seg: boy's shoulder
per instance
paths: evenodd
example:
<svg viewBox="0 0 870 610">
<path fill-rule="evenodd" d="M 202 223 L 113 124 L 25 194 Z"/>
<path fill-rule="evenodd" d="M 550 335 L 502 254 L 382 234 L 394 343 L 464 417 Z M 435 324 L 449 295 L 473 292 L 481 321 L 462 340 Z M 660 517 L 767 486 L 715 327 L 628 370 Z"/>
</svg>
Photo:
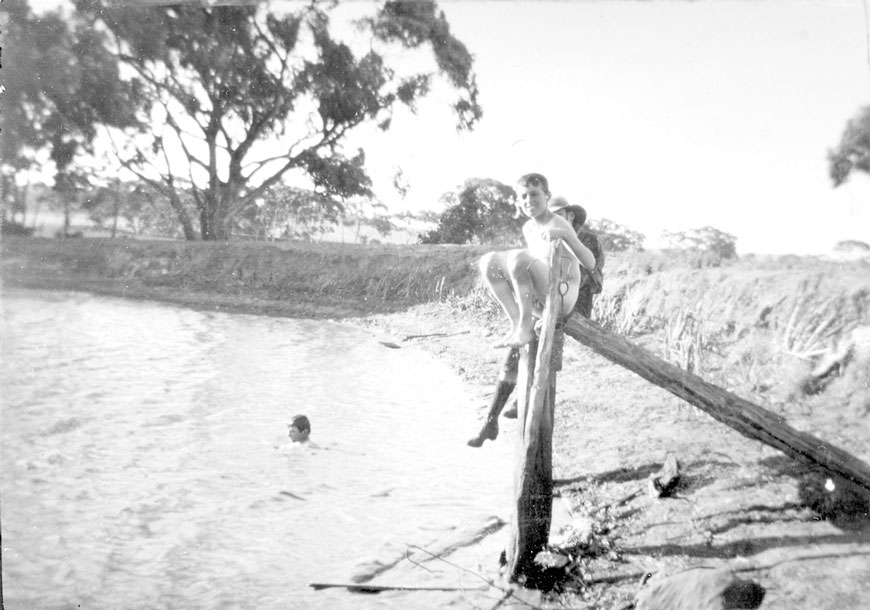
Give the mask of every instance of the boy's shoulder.
<svg viewBox="0 0 870 610">
<path fill-rule="evenodd" d="M 570 222 L 564 218 L 556 214 L 552 213 L 546 220 L 542 221 L 537 221 L 538 226 L 542 228 L 547 227 L 552 227 L 573 228 Z"/>
</svg>

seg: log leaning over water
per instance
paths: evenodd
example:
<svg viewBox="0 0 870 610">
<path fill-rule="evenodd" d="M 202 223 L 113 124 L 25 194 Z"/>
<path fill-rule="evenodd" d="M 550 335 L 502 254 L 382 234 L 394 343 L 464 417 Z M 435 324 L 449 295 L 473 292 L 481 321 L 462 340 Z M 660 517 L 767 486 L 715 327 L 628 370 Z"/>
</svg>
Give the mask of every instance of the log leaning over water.
<svg viewBox="0 0 870 610">
<path fill-rule="evenodd" d="M 681 398 L 743 435 L 771 446 L 796 459 L 819 466 L 829 473 L 843 477 L 870 491 L 870 465 L 825 441 L 790 427 L 783 418 L 726 390 L 712 384 L 695 375 L 666 362 L 622 338 L 605 331 L 595 323 L 573 315 L 565 324 L 565 333 L 602 356 Z"/>
</svg>

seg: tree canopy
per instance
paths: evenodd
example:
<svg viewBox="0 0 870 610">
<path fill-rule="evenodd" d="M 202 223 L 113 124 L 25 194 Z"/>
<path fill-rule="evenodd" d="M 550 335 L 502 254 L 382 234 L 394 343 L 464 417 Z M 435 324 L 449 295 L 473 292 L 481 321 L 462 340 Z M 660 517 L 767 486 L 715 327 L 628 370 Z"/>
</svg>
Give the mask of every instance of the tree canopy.
<svg viewBox="0 0 870 610">
<path fill-rule="evenodd" d="M 838 146 L 828 152 L 829 173 L 835 187 L 845 183 L 854 170 L 870 174 L 870 106 L 866 106 L 859 111 L 857 115 L 848 121 Z"/>
<path fill-rule="evenodd" d="M 631 249 L 642 251 L 644 242 L 646 238 L 642 233 L 633 230 L 625 226 L 605 218 L 599 219 L 590 219 L 586 224 L 599 235 L 602 248 L 606 251 L 616 252 L 625 251 Z"/>
<path fill-rule="evenodd" d="M 107 48 L 105 35 L 81 22 L 69 23 L 59 14 L 34 15 L 24 0 L 4 0 L 3 5 L 9 19 L 4 27 L 3 64 L 3 108 L 0 114 L 0 155 L 6 173 L 23 170 L 40 164 L 39 153 L 46 150 L 57 171 L 56 182 L 61 185 L 73 179 L 74 161 L 78 154 L 91 152 L 99 124 L 120 128 L 131 127 L 137 124 L 134 102 L 141 97 L 136 82 L 121 80 L 118 64 Z"/>
<path fill-rule="evenodd" d="M 671 248 L 681 250 L 692 250 L 702 252 L 709 252 L 722 259 L 733 259 L 737 257 L 736 244 L 737 240 L 735 236 L 710 226 L 701 227 L 683 232 L 677 232 L 663 231 L 663 237 Z"/>
<path fill-rule="evenodd" d="M 23 81 L 37 82 L 48 94 L 26 98 L 14 141 L 41 146 L 27 130 L 28 119 L 46 114 L 44 109 L 62 105 L 63 123 L 82 127 L 77 142 L 90 142 L 98 126 L 108 126 L 122 165 L 157 190 L 170 203 L 187 239 L 225 239 L 245 209 L 290 175 L 306 179 L 316 194 L 335 200 L 371 195 L 371 182 L 365 168 L 365 150 L 345 150 L 346 138 L 356 127 L 369 122 L 387 130 L 399 105 L 415 110 L 415 104 L 441 76 L 456 95 L 453 107 L 459 129 L 471 129 L 481 116 L 471 56 L 464 44 L 453 36 L 443 13 L 432 0 L 383 2 L 349 28 L 331 23 L 338 4 L 333 0 L 287 4 L 274 11 L 261 4 L 152 4 L 145 6 L 101 0 L 74 0 L 75 13 L 26 21 L 27 31 L 62 40 L 60 59 L 40 59 L 36 51 L 51 45 L 34 41 L 34 51 L 19 63 Z M 71 131 L 67 128 L 51 149 L 53 157 L 63 163 Z M 181 193 L 192 194 L 197 217 L 191 217 Z M 133 115 L 140 129 L 124 129 Z M 77 86 L 64 86 L 72 74 L 79 79 Z M 26 9 L 25 0 L 6 0 L 10 3 Z"/>
<path fill-rule="evenodd" d="M 448 206 L 440 216 L 438 227 L 421 236 L 420 241 L 425 244 L 449 243 L 454 244 L 476 243 L 485 244 L 516 245 L 522 241 L 520 230 L 523 219 L 516 218 L 515 200 L 516 196 L 514 189 L 494 179 L 475 178 L 467 180 L 461 188 L 445 194 L 442 199 Z"/>
</svg>

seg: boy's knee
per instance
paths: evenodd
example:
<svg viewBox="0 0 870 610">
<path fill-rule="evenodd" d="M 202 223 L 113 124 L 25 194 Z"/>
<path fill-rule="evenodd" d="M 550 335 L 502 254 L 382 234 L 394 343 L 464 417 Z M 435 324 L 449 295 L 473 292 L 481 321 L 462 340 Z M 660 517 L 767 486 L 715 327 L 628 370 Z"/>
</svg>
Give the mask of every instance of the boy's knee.
<svg viewBox="0 0 870 610">
<path fill-rule="evenodd" d="M 483 255 L 479 261 L 478 265 L 481 275 L 488 275 L 490 269 L 493 265 L 496 254 L 495 252 L 490 252 Z"/>
<path fill-rule="evenodd" d="M 513 274 L 519 271 L 526 270 L 528 266 L 528 255 L 523 251 L 519 250 L 509 251 L 506 257 L 506 266 L 509 273 Z"/>
</svg>

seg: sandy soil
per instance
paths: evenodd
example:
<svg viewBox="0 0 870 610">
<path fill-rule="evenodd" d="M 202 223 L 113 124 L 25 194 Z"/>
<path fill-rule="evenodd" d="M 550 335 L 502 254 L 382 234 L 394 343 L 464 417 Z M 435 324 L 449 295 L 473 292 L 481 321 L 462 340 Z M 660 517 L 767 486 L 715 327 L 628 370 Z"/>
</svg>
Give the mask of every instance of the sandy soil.
<svg viewBox="0 0 870 610">
<path fill-rule="evenodd" d="M 574 570 L 561 595 L 549 601 L 556 607 L 566 603 L 572 607 L 614 608 L 633 599 L 641 573 L 669 574 L 691 567 L 730 567 L 742 578 L 757 581 L 767 590 L 763 609 L 821 609 L 870 608 L 870 520 L 866 513 L 867 505 L 838 480 L 833 494 L 825 490 L 826 478 L 763 444 L 746 438 L 679 399 L 568 338 L 557 384 L 556 427 L 554 433 L 554 475 L 561 501 L 570 507 L 574 520 L 592 517 L 602 545 L 589 549 Z M 477 313 L 458 312 L 443 304 L 426 304 L 404 312 L 342 320 L 384 334 L 400 345 L 423 349 L 448 362 L 462 376 L 479 406 L 482 421 L 503 353 L 490 347 L 503 323 Z M 653 499 L 648 492 L 648 476 L 658 470 L 669 453 L 680 462 L 682 481 L 674 497 Z M 504 418 L 497 444 L 515 442 L 516 424 Z"/>
</svg>

